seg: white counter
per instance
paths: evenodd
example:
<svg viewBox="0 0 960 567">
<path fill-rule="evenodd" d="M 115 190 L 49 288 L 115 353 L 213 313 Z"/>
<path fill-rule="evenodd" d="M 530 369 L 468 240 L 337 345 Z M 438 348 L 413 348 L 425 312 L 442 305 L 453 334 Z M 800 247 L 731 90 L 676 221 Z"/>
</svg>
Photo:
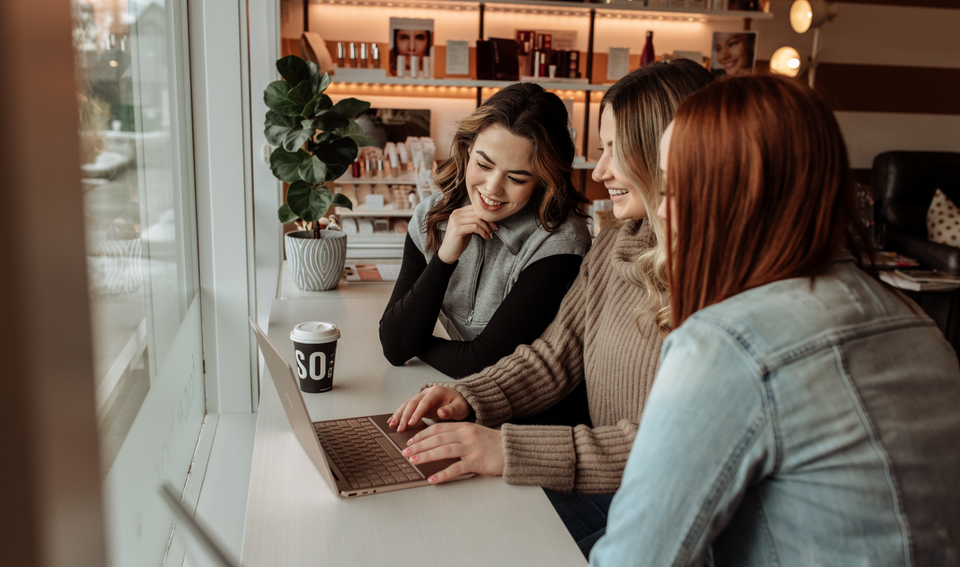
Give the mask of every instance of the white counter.
<svg viewBox="0 0 960 567">
<path fill-rule="evenodd" d="M 587 563 L 540 488 L 507 485 L 500 478 L 480 477 L 445 485 L 423 487 L 350 499 L 340 499 L 330 490 L 293 435 L 270 377 L 263 377 L 241 563 L 250 566 L 438 566 L 581 566 Z M 390 412 L 428 381 L 448 379 L 417 359 L 401 367 L 393 367 L 383 358 L 378 337 L 378 322 L 388 299 L 390 286 L 382 286 L 386 293 L 375 293 L 376 287 L 343 287 L 317 299 L 279 300 L 272 303 L 268 336 L 287 358 L 294 358 L 288 330 L 298 321 L 329 320 L 341 327 L 333 390 L 323 394 L 303 394 L 313 420 L 330 419 Z"/>
</svg>

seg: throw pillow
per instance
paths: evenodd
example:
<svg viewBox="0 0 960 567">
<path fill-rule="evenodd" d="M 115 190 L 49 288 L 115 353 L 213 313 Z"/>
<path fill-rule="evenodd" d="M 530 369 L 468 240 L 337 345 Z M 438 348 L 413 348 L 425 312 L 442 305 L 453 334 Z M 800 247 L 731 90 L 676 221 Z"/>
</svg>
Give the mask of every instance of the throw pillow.
<svg viewBox="0 0 960 567">
<path fill-rule="evenodd" d="M 952 246 L 960 248 L 960 209 L 938 188 L 927 212 L 928 239 L 933 242 Z"/>
</svg>

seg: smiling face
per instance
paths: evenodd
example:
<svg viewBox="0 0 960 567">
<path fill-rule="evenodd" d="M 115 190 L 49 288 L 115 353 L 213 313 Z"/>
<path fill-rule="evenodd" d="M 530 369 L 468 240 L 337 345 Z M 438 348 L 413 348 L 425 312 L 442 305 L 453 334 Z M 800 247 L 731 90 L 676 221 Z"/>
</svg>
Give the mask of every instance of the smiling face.
<svg viewBox="0 0 960 567">
<path fill-rule="evenodd" d="M 674 124 L 672 121 L 664 131 L 660 141 L 660 167 L 663 172 L 665 181 L 668 163 L 668 156 L 669 148 L 672 138 Z M 666 222 L 668 201 L 669 201 L 670 213 L 675 219 L 676 209 L 676 196 L 662 199 L 661 203 L 657 211 L 658 216 Z M 676 230 L 675 223 L 672 230 Z"/>
<path fill-rule="evenodd" d="M 722 67 L 727 75 L 749 74 L 752 70 L 752 64 L 753 54 L 749 40 L 744 34 L 726 33 L 716 33 L 714 51 L 717 63 Z"/>
<path fill-rule="evenodd" d="M 599 132 L 602 154 L 592 174 L 592 178 L 606 187 L 609 197 L 614 204 L 613 211 L 614 216 L 621 220 L 637 220 L 646 218 L 647 214 L 643 200 L 638 189 L 634 188 L 620 173 L 615 164 L 614 153 L 615 122 L 612 107 L 608 105 L 602 113 Z"/>
<path fill-rule="evenodd" d="M 476 214 L 483 220 L 495 222 L 508 217 L 520 211 L 530 200 L 538 185 L 538 179 L 534 176 L 532 167 L 533 145 L 529 140 L 515 135 L 497 125 L 486 128 L 478 135 L 471 149 L 466 172 L 466 182 L 469 198 Z"/>
</svg>

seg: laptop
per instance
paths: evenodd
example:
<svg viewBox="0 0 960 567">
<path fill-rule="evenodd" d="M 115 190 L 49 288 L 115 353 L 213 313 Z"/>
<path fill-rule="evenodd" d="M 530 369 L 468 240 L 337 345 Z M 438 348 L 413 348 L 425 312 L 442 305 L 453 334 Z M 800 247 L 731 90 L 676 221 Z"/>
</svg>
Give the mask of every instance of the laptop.
<svg viewBox="0 0 960 567">
<path fill-rule="evenodd" d="M 260 348 L 290 424 L 299 442 L 332 490 L 342 498 L 356 497 L 428 485 L 428 478 L 460 459 L 447 459 L 415 466 L 402 456 L 401 451 L 407 441 L 427 426 L 422 423 L 399 434 L 386 423 L 392 413 L 343 419 L 312 422 L 300 392 L 298 380 L 292 368 L 253 319 L 249 318 Z M 460 475 L 455 480 L 470 478 L 474 474 Z"/>
</svg>

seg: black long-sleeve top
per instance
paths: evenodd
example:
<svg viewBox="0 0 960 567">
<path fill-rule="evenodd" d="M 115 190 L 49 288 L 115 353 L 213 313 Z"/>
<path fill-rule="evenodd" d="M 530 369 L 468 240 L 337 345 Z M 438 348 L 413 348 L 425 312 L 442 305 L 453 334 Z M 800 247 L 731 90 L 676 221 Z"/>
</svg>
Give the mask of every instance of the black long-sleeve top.
<svg viewBox="0 0 960 567">
<path fill-rule="evenodd" d="M 415 356 L 452 378 L 461 378 L 475 373 L 495 363 L 522 344 L 529 344 L 539 337 L 554 318 L 566 292 L 578 273 L 583 258 L 575 254 L 553 255 L 534 262 L 525 268 L 483 331 L 472 341 L 454 341 L 432 336 L 450 278 L 459 263 L 446 264 L 434 254 L 429 264 L 408 234 L 406 239 L 400 274 L 380 323 L 379 332 L 384 355 L 392 365 L 402 365 Z"/>
</svg>

